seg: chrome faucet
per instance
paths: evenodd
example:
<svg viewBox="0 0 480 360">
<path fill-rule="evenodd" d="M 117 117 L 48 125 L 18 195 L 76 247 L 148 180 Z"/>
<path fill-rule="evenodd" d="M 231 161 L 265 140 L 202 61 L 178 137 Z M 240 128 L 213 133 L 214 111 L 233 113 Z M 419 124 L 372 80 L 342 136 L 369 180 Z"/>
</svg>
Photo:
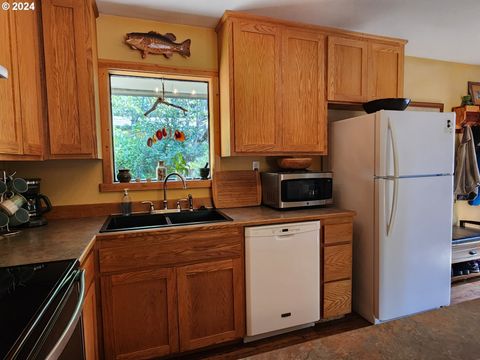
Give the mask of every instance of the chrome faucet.
<svg viewBox="0 0 480 360">
<path fill-rule="evenodd" d="M 183 184 L 183 189 L 187 189 L 186 181 L 184 177 L 178 173 L 174 172 L 169 174 L 165 177 L 163 186 L 164 198 L 163 202 L 164 210 L 167 210 L 168 208 L 167 193 L 167 182 L 170 177 L 175 175 L 179 177 L 181 180 Z"/>
</svg>

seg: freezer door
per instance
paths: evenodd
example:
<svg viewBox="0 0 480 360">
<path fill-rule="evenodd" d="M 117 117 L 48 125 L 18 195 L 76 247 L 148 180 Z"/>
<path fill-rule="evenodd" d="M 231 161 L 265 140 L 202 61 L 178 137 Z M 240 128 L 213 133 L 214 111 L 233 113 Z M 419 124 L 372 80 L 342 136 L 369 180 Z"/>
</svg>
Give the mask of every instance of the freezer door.
<svg viewBox="0 0 480 360">
<path fill-rule="evenodd" d="M 375 184 L 377 209 L 376 214 L 375 255 L 375 298 L 374 311 L 376 319 L 384 321 L 450 304 L 450 284 L 453 182 L 452 176 L 391 179 L 376 179 Z"/>
<path fill-rule="evenodd" d="M 441 174 L 453 174 L 454 162 L 454 141 L 455 113 L 418 112 L 412 111 L 381 111 L 376 113 L 375 136 L 375 159 L 376 163 L 375 170 L 375 176 L 411 176 Z"/>
</svg>

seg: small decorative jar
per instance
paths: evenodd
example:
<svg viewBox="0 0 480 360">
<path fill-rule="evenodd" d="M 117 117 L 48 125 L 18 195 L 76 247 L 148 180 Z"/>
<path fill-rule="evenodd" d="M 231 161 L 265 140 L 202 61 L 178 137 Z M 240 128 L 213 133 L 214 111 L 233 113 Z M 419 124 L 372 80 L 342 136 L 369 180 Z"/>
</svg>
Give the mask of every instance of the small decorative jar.
<svg viewBox="0 0 480 360">
<path fill-rule="evenodd" d="M 157 164 L 156 171 L 157 179 L 158 181 L 162 181 L 165 179 L 166 175 L 166 167 L 164 163 L 164 161 L 158 161 L 158 166 Z"/>
<path fill-rule="evenodd" d="M 129 183 L 132 177 L 129 169 L 120 169 L 117 174 L 117 180 L 122 183 Z"/>
</svg>

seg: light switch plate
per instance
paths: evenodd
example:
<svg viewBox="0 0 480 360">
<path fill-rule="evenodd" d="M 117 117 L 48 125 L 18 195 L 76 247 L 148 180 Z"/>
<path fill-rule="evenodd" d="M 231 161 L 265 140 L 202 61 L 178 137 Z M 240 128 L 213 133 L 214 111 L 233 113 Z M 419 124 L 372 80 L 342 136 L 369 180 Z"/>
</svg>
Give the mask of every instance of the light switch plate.
<svg viewBox="0 0 480 360">
<path fill-rule="evenodd" d="M 252 164 L 252 169 L 258 171 L 260 170 L 260 165 L 259 161 L 253 161 Z"/>
</svg>

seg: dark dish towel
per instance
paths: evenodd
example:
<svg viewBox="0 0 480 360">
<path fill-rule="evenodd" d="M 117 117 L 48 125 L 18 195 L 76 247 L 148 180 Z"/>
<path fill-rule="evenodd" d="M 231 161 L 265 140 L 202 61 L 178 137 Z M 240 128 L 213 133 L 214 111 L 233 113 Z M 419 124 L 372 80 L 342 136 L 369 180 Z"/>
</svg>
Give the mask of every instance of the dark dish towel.
<svg viewBox="0 0 480 360">
<path fill-rule="evenodd" d="M 475 146 L 472 131 L 470 127 L 466 126 L 463 131 L 463 135 L 457 150 L 456 156 L 454 193 L 455 195 L 466 196 L 466 200 L 472 200 L 476 198 L 478 194 L 478 187 L 480 184 L 480 175 L 477 162 L 477 157 L 475 151 Z"/>
<path fill-rule="evenodd" d="M 472 131 L 474 142 L 476 156 L 477 160 L 477 165 L 479 169 L 480 167 L 480 126 L 473 126 Z M 480 204 L 480 195 L 476 195 L 478 196 L 474 199 L 469 201 L 469 205 L 475 206 L 479 206 Z"/>
</svg>

